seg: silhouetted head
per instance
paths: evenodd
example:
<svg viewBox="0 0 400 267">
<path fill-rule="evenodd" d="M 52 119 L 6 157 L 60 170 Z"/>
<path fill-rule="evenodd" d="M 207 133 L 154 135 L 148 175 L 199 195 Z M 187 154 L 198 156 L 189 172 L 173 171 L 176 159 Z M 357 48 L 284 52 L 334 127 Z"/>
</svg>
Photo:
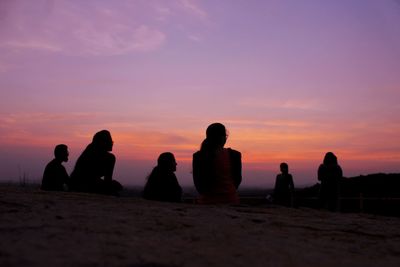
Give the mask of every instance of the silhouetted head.
<svg viewBox="0 0 400 267">
<path fill-rule="evenodd" d="M 56 159 L 61 161 L 62 162 L 67 162 L 69 154 L 67 145 L 63 144 L 60 144 L 56 146 L 54 150 L 54 155 Z"/>
<path fill-rule="evenodd" d="M 160 154 L 157 161 L 157 167 L 162 170 L 167 171 L 175 172 L 177 164 L 174 155 L 170 152 L 165 152 L 161 154 Z"/>
<path fill-rule="evenodd" d="M 203 141 L 201 149 L 215 149 L 219 147 L 223 147 L 225 145 L 227 138 L 227 133 L 226 129 L 224 125 L 220 123 L 214 123 L 210 125 L 209 125 L 206 131 L 206 139 Z"/>
<path fill-rule="evenodd" d="M 113 141 L 110 132 L 107 130 L 103 130 L 98 132 L 94 135 L 92 142 L 92 145 L 97 149 L 99 149 L 105 151 L 112 151 L 113 143 Z"/>
<path fill-rule="evenodd" d="M 284 162 L 280 164 L 280 169 L 282 173 L 287 174 L 288 174 L 289 170 L 288 164 Z"/>
<path fill-rule="evenodd" d="M 338 163 L 337 158 L 334 153 L 330 152 L 327 152 L 325 155 L 323 162 L 323 164 L 328 165 L 337 165 Z"/>
</svg>

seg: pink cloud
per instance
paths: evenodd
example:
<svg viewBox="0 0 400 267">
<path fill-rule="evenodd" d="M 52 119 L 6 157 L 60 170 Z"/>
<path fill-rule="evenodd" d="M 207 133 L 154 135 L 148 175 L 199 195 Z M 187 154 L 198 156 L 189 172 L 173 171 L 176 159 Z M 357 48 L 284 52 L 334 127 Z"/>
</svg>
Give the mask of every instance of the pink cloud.
<svg viewBox="0 0 400 267">
<path fill-rule="evenodd" d="M 117 6 L 112 9 L 100 6 L 94 6 L 93 10 L 81 10 L 78 4 L 74 2 L 64 1 L 58 1 L 53 3 L 44 14 L 37 14 L 40 8 L 34 7 L 28 4 L 18 3 L 23 7 L 19 9 L 8 8 L 10 13 L 7 17 L 6 21 L 10 28 L 4 35 L 0 43 L 0 47 L 9 49 L 20 50 L 40 50 L 50 52 L 59 52 L 70 55 L 117 55 L 138 52 L 146 52 L 158 49 L 165 43 L 166 35 L 156 28 L 145 23 L 129 18 L 126 10 L 123 10 Z M 47 2 L 39 2 L 36 6 L 46 8 Z"/>
<path fill-rule="evenodd" d="M 275 99 L 270 97 L 266 98 L 262 97 L 256 98 L 245 98 L 240 101 L 239 105 L 244 107 L 259 108 L 269 108 L 282 109 L 315 110 L 321 109 L 322 107 L 319 100 L 316 98 L 299 98 L 279 99 Z"/>
<path fill-rule="evenodd" d="M 7 48 L 9 48 L 17 50 L 28 49 L 37 50 L 41 50 L 51 52 L 59 52 L 63 50 L 63 48 L 62 47 L 52 43 L 45 40 L 36 40 L 30 39 L 32 40 L 24 40 L 26 41 L 18 40 L 12 40 L 1 43 L 0 42 L 0 47 Z"/>
<path fill-rule="evenodd" d="M 3 73 L 8 71 L 14 68 L 13 64 L 8 63 L 4 62 L 1 62 L 0 60 L 0 73 Z"/>
<path fill-rule="evenodd" d="M 208 14 L 198 5 L 196 1 L 192 0 L 179 0 L 180 5 L 187 11 L 195 15 L 199 18 L 203 20 L 207 20 L 208 16 Z"/>
</svg>

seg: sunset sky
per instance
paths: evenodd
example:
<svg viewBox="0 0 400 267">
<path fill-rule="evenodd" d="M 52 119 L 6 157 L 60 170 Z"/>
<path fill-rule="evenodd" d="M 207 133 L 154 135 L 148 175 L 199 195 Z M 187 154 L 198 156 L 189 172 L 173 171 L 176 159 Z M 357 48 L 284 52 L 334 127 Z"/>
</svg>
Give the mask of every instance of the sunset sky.
<svg viewBox="0 0 400 267">
<path fill-rule="evenodd" d="M 176 0 L 134 0 L 130 1 L 72 0 L 0 0 L 0 180 L 16 180 L 25 175 L 29 180 L 39 180 L 56 144 L 65 143 L 70 147 L 70 161 L 64 165 L 71 172 L 77 158 L 96 132 L 103 129 L 110 130 L 115 143 L 113 152 L 117 158 L 115 178 L 125 184 L 142 185 L 161 152 L 172 151 L 178 160 L 177 178 L 182 185 L 192 185 L 191 158 L 204 138 L 206 126 L 214 122 L 223 122 L 229 131 L 227 146 L 241 151 L 243 159 L 243 185 L 272 186 L 281 161 L 287 161 L 296 185 L 308 185 L 317 182 L 316 171 L 327 151 L 335 152 L 346 177 L 377 172 L 400 172 L 400 1 L 392 0 Z"/>
</svg>

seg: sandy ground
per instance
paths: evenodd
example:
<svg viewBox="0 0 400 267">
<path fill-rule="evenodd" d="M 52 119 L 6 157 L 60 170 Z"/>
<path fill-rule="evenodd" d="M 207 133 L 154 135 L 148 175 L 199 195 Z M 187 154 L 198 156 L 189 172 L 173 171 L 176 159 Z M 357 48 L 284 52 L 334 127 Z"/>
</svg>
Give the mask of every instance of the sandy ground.
<svg viewBox="0 0 400 267">
<path fill-rule="evenodd" d="M 340 214 L 303 208 L 294 209 L 272 206 L 253 207 L 245 206 L 202 206 L 191 204 L 171 204 L 148 201 L 131 197 L 113 197 L 78 193 L 50 192 L 12 186 L 0 186 L 0 266 L 124 266 L 128 267 L 195 266 L 309 266 L 400 266 L 400 218 L 386 217 L 363 214 Z"/>
</svg>

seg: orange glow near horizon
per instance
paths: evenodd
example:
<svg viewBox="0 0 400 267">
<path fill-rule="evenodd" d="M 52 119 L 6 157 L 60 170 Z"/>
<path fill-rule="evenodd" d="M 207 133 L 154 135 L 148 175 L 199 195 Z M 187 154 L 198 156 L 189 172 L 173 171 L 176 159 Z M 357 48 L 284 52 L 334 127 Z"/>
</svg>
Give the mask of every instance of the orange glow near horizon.
<svg viewBox="0 0 400 267">
<path fill-rule="evenodd" d="M 330 149 L 325 143 L 333 143 L 341 141 L 346 137 L 345 133 L 291 133 L 275 132 L 264 129 L 255 129 L 242 127 L 235 127 L 235 133 L 232 130 L 226 146 L 242 151 L 243 161 L 256 169 L 262 169 L 264 165 L 271 162 L 276 163 L 284 161 L 303 163 L 321 161 L 323 156 Z M 197 132 L 185 130 L 174 132 L 151 130 L 128 131 L 118 130 L 111 130 L 114 141 L 114 153 L 118 153 L 117 156 L 126 160 L 144 160 L 153 161 L 161 153 L 167 151 L 173 152 L 178 160 L 187 164 L 191 162 L 192 154 L 198 150 L 204 137 L 203 128 Z M 78 155 L 91 141 L 93 133 L 85 132 L 73 132 L 65 135 L 67 129 L 51 129 L 56 133 L 64 133 L 59 135 L 49 133 L 42 135 L 26 128 L 16 132 L 11 132 L 2 140 L 1 145 L 7 147 L 18 146 L 33 150 L 45 148 L 51 149 L 55 144 L 65 143 L 75 150 L 73 154 Z M 351 143 L 346 147 L 337 148 L 334 152 L 341 156 L 339 160 L 352 162 L 365 161 L 381 161 L 398 162 L 400 158 L 400 151 L 373 151 L 380 149 L 370 147 L 370 150 L 363 148 L 359 150 L 351 148 Z M 396 140 L 385 139 L 384 143 L 389 144 L 397 141 Z M 24 128 L 22 124 L 15 128 Z"/>
</svg>

